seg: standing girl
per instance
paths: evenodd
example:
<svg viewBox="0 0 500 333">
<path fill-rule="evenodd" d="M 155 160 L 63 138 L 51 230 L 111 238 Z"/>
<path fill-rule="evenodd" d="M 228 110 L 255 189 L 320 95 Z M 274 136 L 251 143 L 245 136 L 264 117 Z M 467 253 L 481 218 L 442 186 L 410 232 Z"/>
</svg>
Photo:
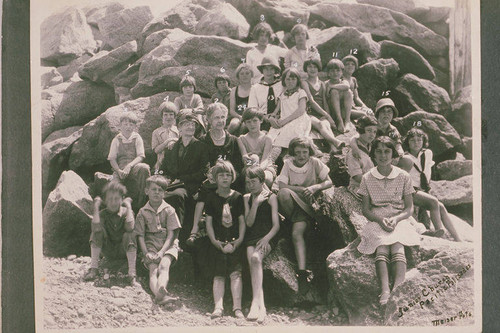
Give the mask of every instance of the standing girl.
<svg viewBox="0 0 500 333">
<path fill-rule="evenodd" d="M 307 45 L 307 40 L 309 37 L 307 30 L 307 26 L 303 24 L 297 24 L 291 29 L 291 34 L 295 42 L 295 46 L 288 51 L 285 56 L 285 68 L 295 68 L 299 71 L 301 79 L 304 80 L 307 78 L 307 74 L 303 66 L 304 62 L 308 59 L 320 59 L 319 53 L 316 47 Z"/>
<path fill-rule="evenodd" d="M 225 276 L 230 275 L 231 292 L 233 297 L 233 313 L 236 318 L 244 318 L 241 308 L 242 285 L 241 272 L 242 267 L 241 265 L 242 247 L 245 231 L 245 227 L 243 197 L 239 192 L 235 191 L 230 188 L 231 184 L 235 179 L 236 174 L 234 169 L 230 162 L 226 161 L 219 161 L 210 171 L 211 176 L 215 181 L 217 185 L 216 191 L 208 193 L 206 200 L 205 210 L 206 214 L 206 227 L 208 236 L 213 246 L 211 249 L 211 256 L 214 261 L 214 265 L 213 294 L 215 306 L 214 310 L 211 316 L 213 318 L 221 317 L 223 313 L 223 301 L 225 285 Z"/>
<path fill-rule="evenodd" d="M 279 187 L 278 199 L 280 212 L 293 224 L 292 229 L 292 240 L 294 245 L 298 266 L 298 280 L 300 293 L 304 293 L 308 290 L 307 281 L 310 281 L 310 271 L 306 271 L 306 246 L 304 238 L 304 234 L 307 228 L 312 222 L 313 216 L 313 212 L 310 201 L 317 192 L 332 187 L 332 182 L 329 176 L 329 168 L 319 159 L 315 157 L 317 149 L 310 138 L 306 137 L 299 137 L 290 141 L 289 148 L 289 153 L 292 159 L 285 159 L 284 165 L 277 179 Z"/>
<path fill-rule="evenodd" d="M 252 85 L 252 80 L 253 74 L 252 67 L 246 63 L 241 63 L 237 68 L 235 72 L 236 77 L 238 81 L 238 85 L 231 90 L 230 99 L 230 106 L 229 110 L 230 122 L 228 127 L 228 131 L 232 134 L 238 134 L 240 130 L 241 124 L 241 115 L 248 105 L 249 96 Z"/>
<path fill-rule="evenodd" d="M 280 154 L 283 148 L 288 148 L 291 140 L 299 136 L 308 136 L 311 128 L 311 121 L 306 112 L 307 93 L 300 88 L 301 84 L 300 74 L 296 68 L 289 68 L 284 71 L 282 78 L 282 84 L 285 89 L 279 97 L 277 106 L 275 111 L 267 117 L 272 127 L 267 134 L 273 139 L 273 149 L 271 155 L 271 162 L 274 162 Z"/>
<path fill-rule="evenodd" d="M 385 305 L 390 297 L 389 263 L 393 265 L 393 290 L 399 286 L 405 279 L 406 267 L 406 261 L 404 246 L 411 246 L 418 245 L 420 240 L 415 228 L 416 222 L 412 217 L 413 207 L 413 196 L 414 191 L 409 174 L 403 170 L 392 165 L 392 159 L 398 157 L 394 142 L 388 137 L 383 136 L 375 139 L 371 149 L 370 155 L 377 165 L 368 172 L 363 175 L 358 193 L 362 196 L 362 212 L 369 221 L 364 227 L 360 235 L 362 239 L 357 249 L 364 254 L 371 254 L 376 252 L 375 262 L 381 293 L 379 301 L 381 305 Z"/>
<path fill-rule="evenodd" d="M 274 238 L 279 230 L 278 203 L 276 195 L 264 189 L 264 182 L 265 178 L 264 169 L 258 166 L 247 168 L 245 172 L 247 188 L 251 192 L 244 195 L 245 219 L 247 229 L 245 236 L 245 244 L 247 248 L 247 256 L 250 268 L 253 296 L 251 307 L 247 317 L 248 320 L 256 320 L 259 322 L 263 322 L 266 315 L 262 283 L 263 283 L 263 273 L 262 262 L 265 256 L 271 251 Z"/>
<path fill-rule="evenodd" d="M 434 226 L 434 232 L 428 231 L 423 234 L 439 237 L 444 235 L 443 224 L 457 242 L 462 240 L 456 231 L 445 207 L 437 198 L 428 193 L 430 189 L 429 184 L 431 177 L 431 168 L 434 164 L 432 150 L 428 149 L 428 137 L 426 133 L 420 129 L 416 128 L 412 128 L 408 132 L 403 144 L 407 151 L 403 158 L 401 163 L 406 166 L 404 170 L 408 171 L 411 177 L 413 186 L 416 191 L 413 196 L 414 204 L 430 212 L 431 220 Z"/>
</svg>

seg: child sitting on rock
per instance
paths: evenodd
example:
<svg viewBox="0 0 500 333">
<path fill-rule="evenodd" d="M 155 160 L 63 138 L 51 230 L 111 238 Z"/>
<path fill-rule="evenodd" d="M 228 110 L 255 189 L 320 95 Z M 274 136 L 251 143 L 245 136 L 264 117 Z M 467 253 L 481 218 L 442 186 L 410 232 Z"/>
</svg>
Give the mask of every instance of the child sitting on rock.
<svg viewBox="0 0 500 333">
<path fill-rule="evenodd" d="M 344 64 L 338 59 L 331 59 L 327 64 L 326 69 L 329 80 L 326 84 L 326 93 L 328 105 L 330 110 L 336 118 L 337 129 L 341 134 L 352 129 L 351 118 L 352 98 L 352 94 L 349 88 L 349 83 L 343 77 Z"/>
<path fill-rule="evenodd" d="M 214 83 L 217 91 L 213 95 L 211 99 L 211 103 L 216 103 L 218 102 L 224 104 L 229 110 L 230 104 L 230 95 L 231 91 L 230 86 L 230 79 L 228 75 L 224 73 L 219 73 L 215 78 Z"/>
<path fill-rule="evenodd" d="M 284 90 L 278 98 L 278 102 L 275 111 L 267 116 L 272 128 L 269 130 L 268 134 L 273 140 L 273 147 L 270 158 L 273 164 L 281 154 L 283 149 L 287 149 L 292 139 L 301 136 L 308 136 L 311 129 L 311 121 L 306 112 L 307 94 L 301 87 L 301 78 L 297 69 L 293 67 L 285 70 L 281 79 Z"/>
<path fill-rule="evenodd" d="M 174 103 L 178 110 L 188 110 L 197 116 L 198 121 L 203 127 L 205 126 L 204 115 L 204 107 L 203 102 L 200 95 L 195 93 L 196 89 L 196 81 L 194 77 L 186 75 L 180 80 L 179 88 L 181 95 L 174 99 Z"/>
<path fill-rule="evenodd" d="M 371 111 L 363 102 L 360 98 L 358 92 L 358 83 L 356 78 L 352 76 L 354 72 L 358 69 L 358 60 L 354 55 L 349 55 L 341 59 L 344 65 L 343 76 L 345 80 L 349 82 L 350 90 L 352 94 L 353 100 L 351 112 L 351 118 L 356 119 L 365 115 Z"/>
<path fill-rule="evenodd" d="M 119 124 L 120 133 L 112 140 L 108 156 L 108 159 L 114 172 L 113 175 L 114 179 L 119 179 L 127 188 L 129 194 L 132 198 L 134 211 L 137 211 L 145 202 L 145 196 L 144 191 L 146 179 L 150 176 L 150 169 L 148 165 L 142 162 L 145 156 L 143 140 L 139 134 L 135 132 L 138 121 L 137 116 L 132 112 L 126 111 L 120 118 L 120 126 Z"/>
<path fill-rule="evenodd" d="M 142 207 L 137 215 L 135 230 L 138 238 L 138 244 L 144 256 L 143 261 L 145 266 L 149 271 L 149 282 L 150 288 L 155 297 L 156 302 L 161 305 L 176 299 L 168 295 L 167 290 L 167 286 L 169 279 L 169 271 L 172 264 L 177 260 L 179 247 L 178 242 L 178 236 L 181 225 L 174 208 L 165 202 L 163 199 L 168 183 L 161 175 L 155 175 L 148 178 L 145 192 L 150 200 Z"/>
<path fill-rule="evenodd" d="M 270 162 L 269 158 L 272 147 L 272 139 L 264 132 L 260 130 L 264 115 L 255 108 L 247 108 L 243 114 L 243 122 L 249 131 L 247 134 L 238 137 L 238 142 L 243 160 L 245 165 L 249 165 L 254 164 L 251 155 L 253 154 L 257 155 L 260 167 L 264 170 L 265 176 L 265 183 L 270 189 L 276 176 L 276 166 Z"/>
<path fill-rule="evenodd" d="M 292 158 L 285 159 L 283 167 L 280 174 L 277 179 L 279 187 L 278 199 L 280 212 L 292 223 L 292 240 L 294 245 L 298 266 L 298 280 L 300 293 L 306 293 L 308 289 L 307 282 L 311 280 L 311 272 L 306 269 L 306 246 L 304 238 L 304 234 L 313 221 L 313 210 L 311 206 L 311 200 L 316 193 L 332 186 L 332 181 L 329 176 L 329 168 L 319 159 L 315 157 L 317 149 L 312 141 L 309 137 L 299 137 L 290 141 L 288 152 Z"/>
<path fill-rule="evenodd" d="M 374 166 L 373 162 L 370 156 L 371 145 L 376 136 L 378 121 L 372 116 L 364 116 L 359 118 L 356 124 L 356 129 L 360 136 L 355 139 L 359 152 L 360 158 L 355 158 L 351 148 L 346 155 L 346 163 L 350 177 L 348 189 L 357 199 L 361 200 L 363 198 L 357 193 L 363 175 L 373 168 Z"/>
<path fill-rule="evenodd" d="M 124 185 L 115 180 L 110 182 L 105 186 L 103 191 L 106 207 L 100 211 L 102 200 L 98 195 L 94 200 L 94 211 L 91 226 L 91 235 L 90 239 L 91 255 L 91 267 L 88 272 L 84 275 L 84 281 L 92 281 L 98 276 L 98 264 L 101 253 L 107 258 L 112 259 L 119 259 L 126 258 L 128 263 L 128 282 L 133 286 L 139 285 L 136 281 L 136 257 L 137 249 L 136 236 L 134 232 L 134 214 L 131 207 L 131 198 L 124 198 L 126 193 L 126 189 Z"/>
<path fill-rule="evenodd" d="M 413 196 L 414 190 L 409 173 L 392 165 L 392 159 L 398 157 L 394 141 L 384 135 L 375 139 L 371 149 L 370 155 L 377 165 L 368 172 L 363 175 L 358 193 L 362 196 L 362 208 L 364 216 L 370 221 L 364 226 L 360 235 L 361 241 L 358 247 L 359 252 L 369 255 L 376 252 L 375 262 L 377 275 L 381 289 L 381 293 L 379 301 L 381 305 L 385 305 L 388 301 L 391 291 L 389 279 L 389 264 L 392 264 L 393 280 L 392 290 L 396 289 L 405 279 L 406 267 L 406 261 L 404 246 L 414 246 L 419 244 L 420 238 L 415 228 L 416 222 L 412 216 L 413 208 Z"/>
<path fill-rule="evenodd" d="M 241 269 L 242 245 L 245 232 L 244 207 L 242 195 L 238 192 L 231 189 L 231 184 L 236 178 L 236 172 L 229 161 L 219 161 L 210 171 L 210 176 L 217 185 L 216 191 L 212 191 L 207 194 L 205 206 L 206 218 L 206 228 L 209 239 L 213 246 L 210 250 L 210 256 L 213 260 L 214 277 L 213 282 L 213 294 L 215 307 L 211 317 L 214 318 L 221 317 L 223 313 L 223 301 L 226 275 L 229 275 L 233 300 L 233 315 L 238 318 L 244 318 L 241 308 L 242 286 Z"/>
<path fill-rule="evenodd" d="M 166 101 L 160 105 L 159 110 L 162 115 L 162 126 L 154 130 L 152 134 L 152 148 L 157 155 L 157 161 L 155 165 L 155 171 L 159 170 L 161 166 L 164 156 L 165 149 L 169 148 L 178 140 L 179 136 L 179 132 L 175 124 L 178 110 L 174 103 Z"/>
<path fill-rule="evenodd" d="M 276 195 L 269 192 L 264 186 L 265 177 L 264 168 L 257 166 L 253 166 L 245 169 L 245 177 L 247 188 L 250 192 L 244 195 L 245 219 L 247 228 L 245 234 L 245 242 L 251 277 L 253 295 L 251 307 L 247 317 L 248 320 L 256 320 L 261 323 L 264 321 L 266 314 L 263 291 L 263 273 L 262 262 L 264 258 L 276 244 L 276 238 L 275 237 L 279 230 L 278 202 Z"/>
<path fill-rule="evenodd" d="M 426 133 L 418 128 L 411 128 L 408 132 L 403 144 L 407 151 L 401 161 L 402 166 L 410 175 L 412 179 L 412 184 L 416 191 L 413 195 L 414 204 L 430 212 L 431 220 L 434 226 L 434 231 L 427 231 L 423 234 L 438 237 L 442 237 L 444 234 L 443 224 L 456 241 L 462 241 L 454 226 L 444 205 L 435 197 L 428 193 L 430 189 L 429 182 L 431 178 L 431 169 L 434 164 L 432 150 L 428 149 L 428 137 Z"/>
</svg>

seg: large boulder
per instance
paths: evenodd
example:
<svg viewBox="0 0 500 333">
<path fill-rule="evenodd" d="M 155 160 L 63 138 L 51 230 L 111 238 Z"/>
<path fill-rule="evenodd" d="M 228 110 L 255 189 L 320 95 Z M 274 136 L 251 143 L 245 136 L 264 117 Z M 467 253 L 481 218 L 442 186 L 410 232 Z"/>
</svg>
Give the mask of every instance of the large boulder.
<svg viewBox="0 0 500 333">
<path fill-rule="evenodd" d="M 407 14 L 430 29 L 439 34 L 447 38 L 449 37 L 449 24 L 448 22 L 450 17 L 451 9 L 450 7 L 440 7 L 436 4 L 432 2 L 429 2 L 429 5 L 422 4 L 421 6 L 417 6 L 413 9 L 408 12 Z"/>
<path fill-rule="evenodd" d="M 102 82 L 112 86 L 112 80 L 121 72 L 127 68 L 127 66 L 137 60 L 137 41 L 132 41 L 127 43 L 126 43 L 110 52 L 106 51 L 102 51 L 98 53 L 81 66 L 78 72 L 81 78 L 90 80 L 98 83 Z"/>
<path fill-rule="evenodd" d="M 142 51 L 141 49 L 142 54 L 147 54 L 153 50 L 160 45 L 163 40 L 171 33 L 177 31 L 174 29 L 162 29 L 164 30 L 157 31 L 152 33 L 148 36 L 145 39 L 142 45 Z"/>
<path fill-rule="evenodd" d="M 297 0 L 289 0 L 285 1 L 275 0 L 228 0 L 236 9 L 245 16 L 248 22 L 252 27 L 262 21 L 264 21 L 270 24 L 274 31 L 278 31 L 282 30 L 286 31 L 290 31 L 296 23 L 308 24 L 309 16 L 309 6 L 304 2 Z"/>
<path fill-rule="evenodd" d="M 45 89 L 63 82 L 63 78 L 60 73 L 59 73 L 55 67 L 42 67 L 41 70 L 41 85 L 42 89 Z"/>
<path fill-rule="evenodd" d="M 412 47 L 390 41 L 382 41 L 380 44 L 380 57 L 385 58 L 393 58 L 399 65 L 401 75 L 402 74 L 411 73 L 421 78 L 433 81 L 435 77 L 435 73 L 432 67 L 426 59 Z"/>
<path fill-rule="evenodd" d="M 451 109 L 451 101 L 447 91 L 428 80 L 422 79 L 413 74 L 406 74 L 398 81 L 392 92 L 392 97 L 399 111 L 401 116 L 403 116 L 415 110 L 424 110 L 428 112 L 446 115 Z"/>
<path fill-rule="evenodd" d="M 472 244 L 467 242 L 459 243 L 437 238 L 423 236 L 420 246 L 407 248 L 408 268 L 405 282 L 392 292 L 389 302 L 385 308 L 378 305 L 378 297 L 380 291 L 375 272 L 375 264 L 373 256 L 363 255 L 357 251 L 358 239 L 350 244 L 346 248 L 334 251 L 327 259 L 327 267 L 330 286 L 330 298 L 338 302 L 349 317 L 349 325 L 410 325 L 431 326 L 433 318 L 456 316 L 460 311 L 473 309 L 472 301 L 474 292 L 473 270 L 474 260 L 474 253 Z M 400 307 L 403 314 L 399 317 Z M 438 290 L 443 293 L 438 295 Z"/>
<path fill-rule="evenodd" d="M 461 134 L 465 136 L 472 136 L 472 86 L 466 86 L 460 90 L 456 93 L 452 103 L 452 106 L 448 113 L 445 115 L 449 121 L 457 130 Z"/>
<path fill-rule="evenodd" d="M 69 63 L 67 65 L 61 66 L 57 68 L 58 72 L 62 75 L 64 83 L 65 82 L 69 80 L 74 77 L 81 65 L 82 65 L 87 62 L 94 55 L 90 53 L 86 53 L 78 58 L 73 60 Z M 78 75 L 75 76 L 78 77 Z"/>
<path fill-rule="evenodd" d="M 380 45 L 372 39 L 370 33 L 363 33 L 355 28 L 349 27 L 333 27 L 327 29 L 321 30 L 316 33 L 310 32 L 310 44 L 316 46 L 321 57 L 324 66 L 331 59 L 334 52 L 338 52 L 337 57 L 340 59 L 347 55 L 352 54 L 358 58 L 360 65 L 379 57 L 380 53 Z"/>
<path fill-rule="evenodd" d="M 473 165 L 471 160 L 462 160 L 464 161 L 456 160 L 448 160 L 442 162 L 437 165 L 436 170 L 439 180 L 454 180 L 468 175 L 472 175 L 472 171 Z"/>
<path fill-rule="evenodd" d="M 363 32 L 371 33 L 375 40 L 389 39 L 395 42 L 402 43 L 413 47 L 425 56 L 443 56 L 447 54 L 448 50 L 448 42 L 446 38 L 435 33 L 408 16 L 392 10 L 375 6 L 362 4 L 340 3 L 334 3 L 327 2 L 317 4 L 310 9 L 311 15 L 311 19 L 320 19 L 329 26 L 349 26 L 354 27 Z"/>
<path fill-rule="evenodd" d="M 241 58 L 245 58 L 247 52 L 251 47 L 245 43 L 225 37 L 209 36 L 200 36 L 192 35 L 179 29 L 176 29 L 167 35 L 157 47 L 142 58 L 139 70 L 139 76 L 137 85 L 131 92 L 133 97 L 144 96 L 143 92 L 146 86 L 152 88 L 148 94 L 164 90 L 164 71 L 172 71 L 167 67 L 181 67 L 196 64 L 195 68 L 212 67 L 210 74 L 223 68 L 227 74 L 232 75 L 237 66 L 241 63 Z M 208 91 L 197 90 L 208 95 L 213 92 L 213 83 L 211 83 Z M 174 74 L 186 75 L 187 72 Z M 196 75 L 195 71 L 192 75 Z M 178 90 L 177 86 L 174 90 Z"/>
<path fill-rule="evenodd" d="M 140 63 L 136 62 L 117 75 L 113 80 L 113 84 L 115 92 L 115 98 L 117 105 L 129 100 L 133 99 L 130 93 L 130 89 L 134 87 L 138 83 Z"/>
<path fill-rule="evenodd" d="M 472 160 L 473 156 L 473 141 L 471 137 L 463 137 L 462 140 L 463 143 L 461 147 L 460 146 L 458 151 L 463 154 L 464 157 L 468 160 Z M 483 128 L 483 132 L 484 134 L 484 130 Z"/>
<path fill-rule="evenodd" d="M 52 132 L 56 130 L 78 125 L 83 125 L 96 117 L 106 110 L 110 106 L 115 104 L 113 89 L 105 85 L 101 85 L 86 81 L 81 81 L 77 82 L 67 82 L 54 86 L 42 91 L 42 140 Z"/>
<path fill-rule="evenodd" d="M 120 11 L 126 8 L 123 5 L 117 2 L 107 2 L 109 3 L 104 3 L 96 5 L 88 6 L 82 8 L 83 12 L 85 13 L 88 24 L 97 28 L 98 26 L 98 21 L 108 15 L 112 13 Z"/>
<path fill-rule="evenodd" d="M 223 36 L 240 40 L 246 38 L 249 33 L 250 26 L 243 15 L 238 12 L 230 3 L 222 3 L 221 5 L 214 8 L 202 17 L 196 26 L 194 33 L 200 35 L 210 35 Z"/>
<path fill-rule="evenodd" d="M 54 189 L 61 174 L 68 166 L 69 156 L 73 143 L 81 137 L 82 131 L 82 126 L 78 126 L 52 132 L 42 145 L 41 149 L 42 161 L 42 203 L 44 205 L 50 192 Z"/>
<path fill-rule="evenodd" d="M 87 52 L 91 52 L 96 48 L 96 43 L 89 25 L 87 24 L 85 14 L 79 9 L 72 7 L 62 12 L 54 14 L 46 18 L 42 23 L 40 29 L 41 44 L 40 45 L 40 53 L 42 64 L 56 66 L 65 65 Z"/>
<path fill-rule="evenodd" d="M 146 25 L 141 33 L 140 39 L 138 40 L 139 48 L 141 48 L 146 38 L 153 33 L 159 31 L 166 29 L 173 29 L 177 28 L 190 33 L 194 33 L 199 20 L 212 9 L 224 3 L 220 0 L 188 0 L 180 2 L 175 6 L 157 16 Z M 141 52 L 142 55 L 148 52 Z"/>
<path fill-rule="evenodd" d="M 359 84 L 358 92 L 361 99 L 366 105 L 374 110 L 377 102 L 383 96 L 382 94 L 392 89 L 394 83 L 398 77 L 399 69 L 398 63 L 392 59 L 378 59 L 369 62 L 359 67 L 355 74 Z"/>
<path fill-rule="evenodd" d="M 151 139 L 153 130 L 161 126 L 161 116 L 158 111 L 158 107 L 168 95 L 170 100 L 173 100 L 177 93 L 165 92 L 150 97 L 135 99 L 112 107 L 108 109 L 101 115 L 84 126 L 81 138 L 73 146 L 70 157 L 69 165 L 72 170 L 87 170 L 92 173 L 104 165 L 109 167 L 109 163 L 107 159 L 111 142 L 118 132 L 119 128 L 120 116 L 127 110 L 135 113 L 139 120 L 137 131 L 143 139 L 147 156 L 151 156 L 153 153 L 151 149 Z"/>
<path fill-rule="evenodd" d="M 43 255 L 55 257 L 64 257 L 71 254 L 82 255 L 89 255 L 90 251 L 89 242 L 91 222 L 93 211 L 92 199 L 88 192 L 88 187 L 82 179 L 73 171 L 64 171 L 61 176 L 54 191 L 51 192 L 43 210 Z"/>
<path fill-rule="evenodd" d="M 455 206 L 465 204 L 471 204 L 473 201 L 473 175 L 468 175 L 451 181 L 447 180 L 433 181 L 430 182 L 431 189 L 430 194 L 434 196 L 441 202 L 446 206 Z"/>
<path fill-rule="evenodd" d="M 148 6 L 139 6 L 137 7 L 124 9 L 120 11 L 111 13 L 98 20 L 98 27 L 103 36 L 104 42 L 115 48 L 120 46 L 128 42 L 138 39 L 143 29 L 153 18 L 150 7 Z"/>
<path fill-rule="evenodd" d="M 451 159 L 455 159 L 456 151 L 462 144 L 462 140 L 457 132 L 442 115 L 420 111 L 415 111 L 404 117 L 400 117 L 393 120 L 393 123 L 401 134 L 405 135 L 409 129 L 416 126 L 422 129 L 429 136 L 429 148 L 434 152 L 434 160 L 438 163 L 444 160 Z"/>
<path fill-rule="evenodd" d="M 416 7 L 415 1 L 411 0 L 400 1 L 398 0 L 357 0 L 357 3 L 371 5 L 381 7 L 402 13 L 408 15 L 408 13 Z"/>
</svg>

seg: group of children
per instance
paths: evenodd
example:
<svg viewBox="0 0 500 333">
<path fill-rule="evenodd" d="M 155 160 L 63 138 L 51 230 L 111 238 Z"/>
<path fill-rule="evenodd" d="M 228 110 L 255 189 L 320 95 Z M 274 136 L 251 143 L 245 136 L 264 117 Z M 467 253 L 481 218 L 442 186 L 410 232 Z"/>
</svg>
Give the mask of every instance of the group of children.
<svg viewBox="0 0 500 333">
<path fill-rule="evenodd" d="M 266 315 L 262 285 L 263 281 L 262 261 L 275 245 L 280 223 L 280 213 L 291 225 L 291 237 L 296 254 L 299 292 L 306 290 L 312 274 L 307 270 L 305 234 L 315 220 L 311 202 L 315 195 L 332 186 L 328 167 L 317 157 L 318 151 L 309 135 L 313 128 L 330 144 L 332 153 L 338 152 L 346 143 L 351 146 L 346 158 L 351 180 L 348 189 L 362 201 L 363 213 L 369 221 L 361 233 L 360 253 L 375 254 L 376 266 L 381 288 L 380 304 L 386 304 L 390 294 L 388 264 L 395 265 L 393 289 L 403 281 L 406 268 L 404 246 L 418 245 L 419 240 L 415 221 L 412 217 L 413 203 L 430 211 L 435 230 L 427 233 L 441 237 L 445 226 L 456 240 L 460 240 L 444 206 L 428 193 L 432 156 L 425 133 L 419 129 L 411 129 L 403 143 L 397 129 L 389 123 L 399 114 L 391 99 L 385 98 L 378 101 L 373 115 L 359 98 L 356 79 L 351 76 L 359 64 L 354 56 L 330 60 L 326 67 L 329 80 L 324 82 L 317 77 L 322 67 L 316 48 L 307 46 L 307 26 L 298 23 L 291 31 L 297 45 L 284 53 L 281 48 L 268 44 L 273 32 L 268 23 L 258 23 L 253 32 L 257 45 L 248 52 L 247 60 L 236 69 L 237 86 L 231 89 L 229 77 L 222 73 L 215 78 L 216 93 L 208 106 L 204 106 L 193 77 L 185 75 L 180 82 L 181 95 L 172 102 L 166 100 L 159 107 L 163 125 L 152 133 L 151 147 L 158 157 L 151 176 L 149 165 L 142 163 L 145 156 L 143 140 L 135 130 L 138 120 L 132 112 L 125 112 L 120 119 L 120 133 L 113 139 L 108 157 L 116 178 L 104 188 L 104 210 L 99 197 L 95 198 L 91 238 L 91 267 L 84 280 L 96 279 L 99 256 L 127 257 L 129 283 L 135 286 L 137 246 L 142 253 L 142 262 L 149 271 L 149 287 L 160 305 L 175 299 L 167 291 L 170 266 L 177 260 L 180 247 L 189 249 L 200 236 L 201 222 L 204 216 L 206 233 L 212 245 L 210 252 L 213 269 L 214 318 L 222 316 L 225 279 L 229 276 L 234 316 L 241 318 L 242 266 L 245 253 L 250 269 L 253 298 L 247 319 L 262 322 Z M 341 133 L 355 127 L 359 135 L 346 142 L 339 141 L 333 133 Z M 282 73 L 278 59 L 282 55 L 286 69 Z M 282 168 L 277 167 L 277 160 L 282 160 Z M 354 126 L 350 118 L 358 119 Z"/>
</svg>

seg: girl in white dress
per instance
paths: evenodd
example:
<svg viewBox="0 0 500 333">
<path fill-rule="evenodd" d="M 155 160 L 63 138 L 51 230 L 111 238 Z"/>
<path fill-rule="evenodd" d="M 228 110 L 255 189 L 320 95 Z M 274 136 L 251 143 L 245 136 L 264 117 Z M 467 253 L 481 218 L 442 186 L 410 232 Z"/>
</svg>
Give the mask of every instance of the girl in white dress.
<svg viewBox="0 0 500 333">
<path fill-rule="evenodd" d="M 381 289 L 380 304 L 385 305 L 389 299 L 391 290 L 389 284 L 389 264 L 393 265 L 393 290 L 405 280 L 406 262 L 404 247 L 418 245 L 420 241 L 420 235 L 415 231 L 416 222 L 412 216 L 413 208 L 413 195 L 414 191 L 409 173 L 391 164 L 393 159 L 398 156 L 394 143 L 389 137 L 382 136 L 375 139 L 369 155 L 374 159 L 377 166 L 363 175 L 358 193 L 363 196 L 362 205 L 363 214 L 370 221 L 364 227 L 360 235 L 362 240 L 358 246 L 359 253 L 368 254 L 376 253 L 375 262 L 377 275 Z"/>
<path fill-rule="evenodd" d="M 288 148 L 290 141 L 295 138 L 301 136 L 309 136 L 311 128 L 311 121 L 306 112 L 307 93 L 301 88 L 301 78 L 296 68 L 289 68 L 284 71 L 282 78 L 282 84 L 285 90 L 279 95 L 276 109 L 273 113 L 268 115 L 268 117 L 271 127 L 268 134 L 273 141 L 273 147 L 270 158 L 273 163 L 280 154 L 283 148 Z"/>
</svg>

